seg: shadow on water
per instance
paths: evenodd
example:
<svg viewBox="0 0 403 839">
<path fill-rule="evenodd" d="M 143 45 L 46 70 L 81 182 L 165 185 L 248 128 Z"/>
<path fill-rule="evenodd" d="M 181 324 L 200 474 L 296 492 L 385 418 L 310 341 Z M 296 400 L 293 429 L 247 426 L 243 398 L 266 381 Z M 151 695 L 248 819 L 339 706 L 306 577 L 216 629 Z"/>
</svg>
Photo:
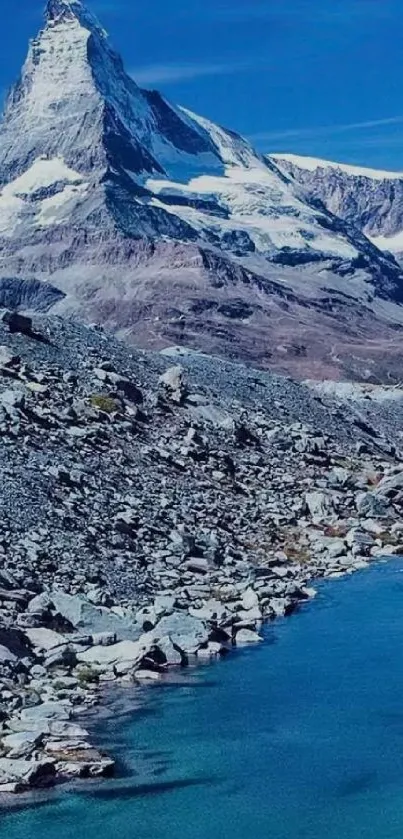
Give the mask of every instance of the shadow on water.
<svg viewBox="0 0 403 839">
<path fill-rule="evenodd" d="M 116 787 L 110 787 L 77 793 L 80 798 L 87 798 L 92 800 L 111 801 L 115 799 L 131 799 L 139 797 L 158 795 L 171 792 L 182 789 L 197 787 L 216 786 L 222 779 L 215 777 L 202 777 L 198 778 L 193 778 L 155 783 L 132 784 L 123 784 Z"/>
<path fill-rule="evenodd" d="M 375 772 L 366 772 L 347 779 L 337 786 L 336 791 L 337 797 L 344 797 L 353 796 L 362 793 L 364 793 L 379 787 L 379 775 Z"/>
</svg>

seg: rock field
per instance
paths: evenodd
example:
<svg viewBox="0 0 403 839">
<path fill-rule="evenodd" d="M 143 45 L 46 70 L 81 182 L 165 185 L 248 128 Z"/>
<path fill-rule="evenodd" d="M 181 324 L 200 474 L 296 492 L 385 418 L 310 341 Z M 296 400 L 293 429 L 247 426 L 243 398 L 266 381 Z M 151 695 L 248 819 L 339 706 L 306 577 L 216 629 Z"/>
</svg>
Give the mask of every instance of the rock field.
<svg viewBox="0 0 403 839">
<path fill-rule="evenodd" d="M 314 579 L 331 578 L 362 569 L 381 555 L 403 554 L 403 394 L 385 389 L 382 401 L 369 389 L 352 398 L 194 353 L 173 350 L 159 355 L 132 350 L 100 330 L 55 317 L 38 316 L 33 322 L 0 315 L 0 468 L 2 479 L 0 513 L 0 794 L 24 791 L 74 777 L 106 776 L 114 772 L 113 756 L 102 755 L 83 726 L 82 712 L 101 701 L 103 685 L 113 682 L 122 685 L 161 679 L 167 669 L 226 654 L 235 645 L 258 643 L 263 622 L 290 613 L 314 594 Z"/>
</svg>

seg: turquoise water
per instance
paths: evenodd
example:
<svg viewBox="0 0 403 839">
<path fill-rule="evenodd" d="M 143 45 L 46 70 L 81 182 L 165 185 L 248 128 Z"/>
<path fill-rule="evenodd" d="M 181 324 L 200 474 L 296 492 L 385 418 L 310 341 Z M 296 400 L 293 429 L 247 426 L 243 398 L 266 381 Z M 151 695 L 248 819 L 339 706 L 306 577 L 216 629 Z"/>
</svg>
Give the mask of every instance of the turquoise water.
<svg viewBox="0 0 403 839">
<path fill-rule="evenodd" d="M 121 764 L 122 776 L 115 781 L 73 793 L 63 793 L 44 806 L 0 814 L 0 835 L 12 839 L 171 839 L 246 839 L 257 837 L 281 839 L 401 839 L 403 832 L 403 561 L 391 562 L 350 578 L 322 586 L 318 598 L 298 614 L 269 628 L 267 645 L 235 654 L 220 664 L 192 671 L 183 686 L 149 689 L 147 708 L 108 723 L 102 732 L 103 744 L 113 749 Z"/>
</svg>

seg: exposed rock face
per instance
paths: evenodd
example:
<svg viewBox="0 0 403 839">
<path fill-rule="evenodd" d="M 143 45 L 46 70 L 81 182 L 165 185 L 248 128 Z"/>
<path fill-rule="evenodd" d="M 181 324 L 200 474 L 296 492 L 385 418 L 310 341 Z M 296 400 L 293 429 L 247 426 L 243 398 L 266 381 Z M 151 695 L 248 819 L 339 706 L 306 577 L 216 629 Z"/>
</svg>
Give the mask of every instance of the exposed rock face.
<svg viewBox="0 0 403 839">
<path fill-rule="evenodd" d="M 403 172 L 390 172 L 339 164 L 307 157 L 292 155 L 275 156 L 271 158 L 287 175 L 291 175 L 296 182 L 302 186 L 307 197 L 318 205 L 320 203 L 332 213 L 358 228 L 380 248 L 395 253 L 403 253 Z"/>
<path fill-rule="evenodd" d="M 400 337 L 393 329 L 403 318 L 399 303 L 403 297 L 400 268 L 391 256 L 383 255 L 357 228 L 306 200 L 291 178 L 239 136 L 167 102 L 160 94 L 140 89 L 127 74 L 99 24 L 78 0 L 49 0 L 44 28 L 32 43 L 19 82 L 10 95 L 0 130 L 0 247 L 5 305 L 78 314 L 88 321 L 105 323 L 139 345 L 158 348 L 173 344 L 186 345 L 305 374 L 317 366 L 329 375 L 337 371 L 355 344 L 355 358 L 368 358 L 368 345 L 375 336 L 395 346 L 400 359 Z M 345 349 L 339 343 L 341 322 Z"/>
</svg>

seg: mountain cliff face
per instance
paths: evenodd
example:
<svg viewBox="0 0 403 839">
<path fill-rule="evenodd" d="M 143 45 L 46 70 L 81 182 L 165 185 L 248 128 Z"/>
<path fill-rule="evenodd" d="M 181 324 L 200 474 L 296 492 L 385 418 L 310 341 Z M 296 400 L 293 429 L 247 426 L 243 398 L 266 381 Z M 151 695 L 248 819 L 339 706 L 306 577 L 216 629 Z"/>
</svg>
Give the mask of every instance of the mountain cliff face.
<svg viewBox="0 0 403 839">
<path fill-rule="evenodd" d="M 331 212 L 357 227 L 379 248 L 397 254 L 403 253 L 403 173 L 383 171 L 334 163 L 313 158 L 290 155 L 270 157 L 285 174 L 292 177 L 302 187 L 309 201 L 320 202 Z"/>
<path fill-rule="evenodd" d="M 20 78 L 9 97 L 0 127 L 0 275 L 7 279 L 7 305 L 11 305 L 13 277 L 15 307 L 27 302 L 26 286 L 39 289 L 43 307 L 43 282 L 51 283 L 55 311 L 78 314 L 88 321 L 100 321 L 140 345 L 159 348 L 176 343 L 305 374 L 315 371 L 336 374 L 351 353 L 346 335 L 353 341 L 359 368 L 363 359 L 368 368 L 367 342 L 373 337 L 395 342 L 403 321 L 403 288 L 401 268 L 391 255 L 382 253 L 347 217 L 345 221 L 307 198 L 292 176 L 272 160 L 262 157 L 241 137 L 166 101 L 158 92 L 142 90 L 129 77 L 100 25 L 78 0 L 48 0 L 44 27 L 32 42 Z M 36 300 L 29 294 L 32 309 Z"/>
</svg>

